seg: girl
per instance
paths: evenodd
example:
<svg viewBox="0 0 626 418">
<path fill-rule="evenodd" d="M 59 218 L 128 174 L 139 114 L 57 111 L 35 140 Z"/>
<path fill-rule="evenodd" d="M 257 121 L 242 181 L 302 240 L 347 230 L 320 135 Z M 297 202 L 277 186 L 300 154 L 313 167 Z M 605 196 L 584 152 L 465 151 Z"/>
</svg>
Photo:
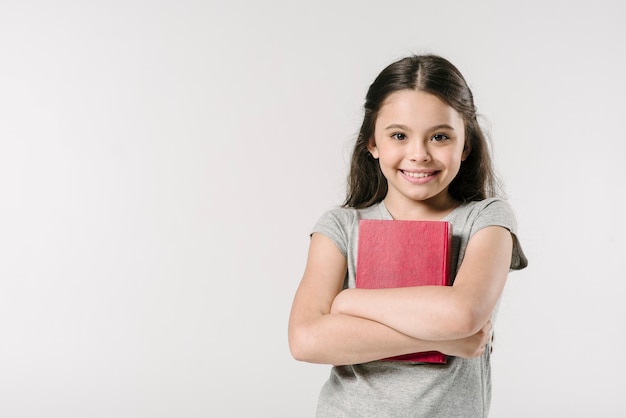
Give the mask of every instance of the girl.
<svg viewBox="0 0 626 418">
<path fill-rule="evenodd" d="M 343 206 L 326 212 L 313 228 L 305 271 L 293 302 L 289 323 L 289 345 L 296 360 L 334 365 L 329 379 L 321 390 L 317 411 L 317 417 L 487 417 L 489 408 L 491 388 L 490 359 L 492 322 L 509 270 L 526 268 L 527 260 L 515 235 L 516 226 L 513 212 L 506 202 L 495 197 L 495 178 L 485 137 L 477 121 L 472 93 L 460 72 L 449 61 L 437 56 L 409 56 L 390 65 L 382 71 L 369 88 L 366 98 L 364 119 L 353 151 L 346 200 Z M 448 220 L 453 226 L 452 286 L 428 286 L 368 290 L 355 288 L 355 273 L 359 219 Z M 420 351 L 439 351 L 451 356 L 446 365 L 383 361 L 379 359 Z"/>
</svg>

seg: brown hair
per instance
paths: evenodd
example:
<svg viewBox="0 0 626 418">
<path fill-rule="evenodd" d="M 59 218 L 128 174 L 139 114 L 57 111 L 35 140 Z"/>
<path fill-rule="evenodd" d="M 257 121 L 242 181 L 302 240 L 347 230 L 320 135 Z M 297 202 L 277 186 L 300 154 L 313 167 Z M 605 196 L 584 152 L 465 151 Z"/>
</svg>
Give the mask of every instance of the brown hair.
<svg viewBox="0 0 626 418">
<path fill-rule="evenodd" d="M 422 91 L 435 95 L 458 112 L 464 121 L 466 147 L 470 147 L 470 153 L 462 164 L 458 173 L 449 186 L 449 192 L 453 198 L 463 202 L 481 200 L 495 195 L 497 182 L 493 170 L 491 158 L 486 137 L 478 121 L 472 93 L 460 71 L 446 59 L 435 55 L 417 55 L 404 58 L 389 65 L 381 72 L 370 86 L 366 96 L 363 121 L 353 151 L 348 182 L 347 196 L 344 203 L 345 207 L 365 208 L 383 200 L 387 192 L 387 181 L 381 172 L 378 160 L 372 158 L 367 146 L 373 140 L 375 125 L 379 110 L 385 99 L 393 92 L 409 89 Z"/>
</svg>

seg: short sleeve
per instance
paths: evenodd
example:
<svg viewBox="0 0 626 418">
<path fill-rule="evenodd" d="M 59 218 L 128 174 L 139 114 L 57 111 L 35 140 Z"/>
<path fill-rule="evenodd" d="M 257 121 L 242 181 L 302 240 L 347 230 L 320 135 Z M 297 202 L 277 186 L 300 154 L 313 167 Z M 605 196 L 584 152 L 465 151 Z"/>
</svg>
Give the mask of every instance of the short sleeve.
<svg viewBox="0 0 626 418">
<path fill-rule="evenodd" d="M 354 210 L 346 208 L 334 208 L 324 213 L 319 219 L 312 229 L 311 234 L 316 233 L 321 233 L 333 241 L 343 255 L 347 257 L 350 239 L 348 226 L 353 222 L 356 215 Z"/>
<path fill-rule="evenodd" d="M 520 270 L 525 268 L 528 264 L 527 258 L 523 250 L 517 234 L 517 221 L 514 213 L 511 207 L 507 202 L 500 199 L 490 199 L 485 201 L 485 205 L 481 208 L 480 212 L 476 218 L 472 227 L 472 235 L 479 230 L 489 226 L 500 226 L 506 228 L 511 232 L 513 240 L 513 247 L 510 270 Z"/>
</svg>

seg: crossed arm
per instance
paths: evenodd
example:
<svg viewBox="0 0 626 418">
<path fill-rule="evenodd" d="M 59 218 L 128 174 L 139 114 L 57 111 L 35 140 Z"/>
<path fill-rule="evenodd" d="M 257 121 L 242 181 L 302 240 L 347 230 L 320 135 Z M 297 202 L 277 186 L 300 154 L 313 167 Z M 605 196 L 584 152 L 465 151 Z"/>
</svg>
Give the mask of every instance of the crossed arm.
<svg viewBox="0 0 626 418">
<path fill-rule="evenodd" d="M 438 351 L 451 355 L 469 358 L 482 354 L 491 332 L 490 317 L 504 286 L 511 260 L 512 240 L 510 232 L 504 228 L 492 226 L 477 232 L 469 242 L 463 262 L 458 272 L 453 286 L 426 286 L 406 288 L 369 290 L 361 289 L 342 289 L 347 266 L 345 257 L 330 239 L 320 234 L 314 234 L 311 240 L 306 268 L 293 302 L 289 323 L 289 345 L 294 358 L 307 362 L 331 364 L 356 364 L 392 356 L 421 351 Z"/>
</svg>

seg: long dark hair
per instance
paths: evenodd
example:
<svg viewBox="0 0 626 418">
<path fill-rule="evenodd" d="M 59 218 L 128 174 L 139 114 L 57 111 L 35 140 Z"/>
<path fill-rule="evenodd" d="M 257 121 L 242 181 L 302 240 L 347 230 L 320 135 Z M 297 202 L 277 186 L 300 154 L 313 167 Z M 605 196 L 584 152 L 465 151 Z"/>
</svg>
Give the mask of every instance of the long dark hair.
<svg viewBox="0 0 626 418">
<path fill-rule="evenodd" d="M 452 197 L 462 202 L 481 200 L 495 195 L 497 184 L 486 137 L 478 121 L 472 93 L 460 71 L 451 63 L 444 58 L 434 55 L 417 55 L 404 58 L 389 65 L 381 72 L 370 86 L 366 96 L 363 120 L 352 155 L 347 194 L 344 207 L 366 208 L 383 200 L 388 190 L 387 180 L 381 172 L 378 160 L 374 159 L 367 148 L 374 135 L 375 125 L 379 110 L 383 102 L 391 93 L 405 89 L 417 90 L 433 94 L 457 111 L 462 117 L 464 121 L 466 147 L 470 147 L 470 153 L 461 165 L 459 172 L 449 186 L 449 192 Z"/>
</svg>

